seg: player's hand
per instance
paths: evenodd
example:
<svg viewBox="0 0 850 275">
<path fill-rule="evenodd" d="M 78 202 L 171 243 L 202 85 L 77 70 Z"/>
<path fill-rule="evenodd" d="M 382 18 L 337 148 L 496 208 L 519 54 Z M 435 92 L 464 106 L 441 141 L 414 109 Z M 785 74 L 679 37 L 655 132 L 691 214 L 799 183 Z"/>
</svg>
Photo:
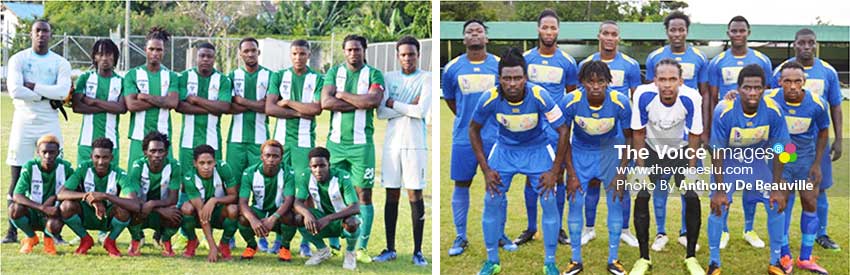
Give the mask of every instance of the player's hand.
<svg viewBox="0 0 850 275">
<path fill-rule="evenodd" d="M 317 220 L 317 230 L 315 234 L 317 234 L 331 222 L 331 221 L 327 216 Z"/>
<path fill-rule="evenodd" d="M 771 191 L 770 194 L 769 201 L 770 207 L 771 209 L 775 209 L 778 213 L 782 213 L 785 209 L 787 201 L 787 196 L 786 192 L 782 191 Z M 774 208 L 774 203 L 775 205 L 776 208 Z"/>
<path fill-rule="evenodd" d="M 199 218 L 201 223 L 204 224 L 208 223 L 211 219 L 212 211 L 213 213 L 216 204 L 215 203 L 213 199 L 211 199 L 205 203 L 202 209 L 199 213 Z"/>
<path fill-rule="evenodd" d="M 726 192 L 716 192 L 711 196 L 710 204 L 711 212 L 717 216 L 722 216 L 722 211 L 728 209 L 728 200 Z"/>
<path fill-rule="evenodd" d="M 820 165 L 814 164 L 813 164 L 810 169 L 808 175 L 808 180 L 813 183 L 814 186 L 819 186 L 822 180 L 822 174 Z"/>
<path fill-rule="evenodd" d="M 284 108 L 282 107 L 286 107 L 289 103 L 290 101 L 286 99 L 282 99 L 284 100 L 279 100 L 277 103 L 278 106 Z"/>
<path fill-rule="evenodd" d="M 187 95 L 186 101 L 191 104 L 198 105 L 198 97 L 194 95 L 189 95 L 188 97 Z"/>
<path fill-rule="evenodd" d="M 218 249 L 215 245 L 211 245 L 209 249 L 209 253 L 207 259 L 207 261 L 212 263 L 217 262 L 218 258 L 218 253 L 219 255 Z"/>
<path fill-rule="evenodd" d="M 499 187 L 502 185 L 499 173 L 491 169 L 486 170 L 484 173 L 486 186 L 486 190 L 490 195 L 492 197 L 500 194 Z"/>
<path fill-rule="evenodd" d="M 170 222 L 173 224 L 180 224 L 182 219 L 182 214 L 178 208 L 174 207 L 161 207 L 153 210 L 160 214 L 161 217 Z"/>
<path fill-rule="evenodd" d="M 390 98 L 385 102 L 385 106 L 389 108 L 393 108 L 394 102 L 395 101 L 391 98 Z"/>
<path fill-rule="evenodd" d="M 558 172 L 549 171 L 544 173 L 540 176 L 539 182 L 537 187 L 541 189 L 541 194 L 544 199 L 548 199 L 550 195 L 555 192 L 555 187 L 557 180 L 557 176 Z"/>
<path fill-rule="evenodd" d="M 304 224 L 307 229 L 310 233 L 314 235 L 318 234 L 319 230 L 318 229 L 318 225 L 317 221 L 313 215 L 307 215 L 303 217 L 304 223 Z"/>
<path fill-rule="evenodd" d="M 36 83 L 28 82 L 24 82 L 24 86 L 31 90 L 34 90 L 35 84 Z"/>
<path fill-rule="evenodd" d="M 567 187 L 566 185 L 567 191 L 567 196 L 568 200 L 572 201 L 574 199 L 574 195 L 582 190 L 581 185 L 578 179 L 575 175 L 568 175 L 567 180 Z"/>
<path fill-rule="evenodd" d="M 333 95 L 333 96 L 338 99 L 342 100 L 344 96 L 344 94 L 343 96 L 344 92 L 338 92 Z"/>
<path fill-rule="evenodd" d="M 139 93 L 136 98 L 139 100 L 144 100 L 146 101 L 151 99 L 152 98 L 151 95 L 144 93 Z"/>
<path fill-rule="evenodd" d="M 100 202 L 106 200 L 108 196 L 107 195 L 106 193 L 98 192 L 92 192 L 91 195 L 93 202 Z"/>
<path fill-rule="evenodd" d="M 727 92 L 726 95 L 725 94 L 723 98 L 724 100 L 728 100 L 730 101 L 735 100 L 738 94 L 738 91 L 736 90 L 731 90 Z"/>
<path fill-rule="evenodd" d="M 97 218 L 102 220 L 106 218 L 106 207 L 103 202 L 96 202 L 91 205 L 94 207 L 96 216 Z"/>
<path fill-rule="evenodd" d="M 84 194 L 82 198 L 82 201 L 84 201 L 90 204 L 91 204 L 95 201 L 93 201 L 92 192 L 88 192 Z"/>
<path fill-rule="evenodd" d="M 842 144 L 840 139 L 837 139 L 833 142 L 831 150 L 832 157 L 831 160 L 836 161 L 841 158 L 842 152 Z"/>
<path fill-rule="evenodd" d="M 617 174 L 612 180 L 606 188 L 608 190 L 613 190 L 612 194 L 614 201 L 622 201 L 624 196 L 625 187 L 624 183 L 626 178 L 625 175 Z"/>
<path fill-rule="evenodd" d="M 58 215 L 59 214 L 58 207 L 43 205 L 41 211 L 49 217 L 54 217 Z"/>
<path fill-rule="evenodd" d="M 250 222 L 251 227 L 255 235 L 258 236 L 266 237 L 268 234 L 268 230 L 264 225 L 262 221 L 256 219 L 252 219 Z"/>
<path fill-rule="evenodd" d="M 272 230 L 277 222 L 273 216 L 270 216 L 265 218 L 261 221 L 263 226 L 270 231 Z"/>
<path fill-rule="evenodd" d="M 150 212 L 154 210 L 154 205 L 152 202 L 154 201 L 149 201 L 144 203 L 140 212 L 140 216 L 143 218 L 148 216 L 150 213 Z"/>
</svg>

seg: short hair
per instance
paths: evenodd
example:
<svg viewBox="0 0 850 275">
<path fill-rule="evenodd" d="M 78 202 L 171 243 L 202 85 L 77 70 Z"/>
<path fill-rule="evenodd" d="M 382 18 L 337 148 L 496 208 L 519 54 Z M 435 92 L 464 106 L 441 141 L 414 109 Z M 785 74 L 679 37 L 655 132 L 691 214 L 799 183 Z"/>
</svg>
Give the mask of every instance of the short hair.
<svg viewBox="0 0 850 275">
<path fill-rule="evenodd" d="M 610 20 L 606 20 L 602 22 L 601 22 L 599 26 L 599 32 L 603 31 L 602 30 L 602 26 L 607 25 L 605 24 L 610 24 L 618 27 L 619 29 L 619 27 L 616 21 Z"/>
<path fill-rule="evenodd" d="M 669 29 L 669 22 L 675 19 L 683 19 L 686 25 L 686 29 L 688 29 L 690 25 L 690 21 L 689 16 L 680 11 L 675 11 L 671 13 L 666 17 L 665 16 L 664 23 L 665 29 Z"/>
<path fill-rule="evenodd" d="M 309 42 L 303 39 L 297 39 L 299 40 L 295 40 L 291 43 L 291 47 L 303 47 L 309 50 L 310 48 Z"/>
<path fill-rule="evenodd" d="M 203 48 L 208 49 L 215 51 L 216 51 L 216 49 L 214 45 L 208 42 L 201 42 L 197 44 L 196 47 L 198 50 Z"/>
<path fill-rule="evenodd" d="M 32 25 L 34 25 L 38 23 L 44 23 L 51 27 L 51 32 L 52 30 L 52 26 L 49 21 L 45 18 L 40 18 L 33 21 Z"/>
<path fill-rule="evenodd" d="M 485 34 L 488 28 L 484 23 L 484 22 L 478 19 L 470 19 L 465 22 L 463 26 L 462 33 L 465 32 L 465 28 L 469 25 L 475 23 L 479 24 L 484 28 L 485 32 Z"/>
<path fill-rule="evenodd" d="M 282 153 L 283 155 L 284 149 L 281 143 L 278 141 L 274 139 L 269 139 L 262 144 L 260 148 L 260 152 L 262 155 L 262 153 L 266 147 L 271 146 L 280 149 L 281 155 Z"/>
<path fill-rule="evenodd" d="M 761 80 L 761 84 L 764 85 L 766 84 L 764 72 L 763 68 L 757 64 L 750 64 L 741 69 L 739 73 L 737 82 L 738 86 L 742 85 L 744 78 L 749 77 L 759 77 Z"/>
<path fill-rule="evenodd" d="M 60 143 L 58 139 L 55 135 L 50 134 L 46 134 L 46 135 L 40 137 L 37 141 L 37 147 L 40 147 L 41 144 L 47 143 L 51 143 L 55 144 L 59 147 L 61 147 Z"/>
<path fill-rule="evenodd" d="M 99 148 L 112 150 L 114 145 L 113 143 L 110 139 L 105 137 L 100 137 L 102 138 L 95 139 L 92 143 L 91 147 L 94 149 Z"/>
<path fill-rule="evenodd" d="M 239 49 L 241 49 L 241 45 L 246 42 L 252 42 L 259 47 L 259 43 L 258 42 L 255 38 L 251 37 L 244 37 L 239 43 Z"/>
<path fill-rule="evenodd" d="M 326 148 L 318 146 L 318 147 L 313 148 L 308 154 L 308 160 L 316 157 L 325 158 L 326 160 L 330 160 L 330 153 Z"/>
<path fill-rule="evenodd" d="M 547 17 L 551 17 L 555 19 L 558 23 L 560 23 L 560 19 L 556 12 L 549 8 L 545 8 L 540 14 L 537 19 L 537 25 L 540 26 L 542 19 Z"/>
<path fill-rule="evenodd" d="M 114 62 L 117 64 L 120 54 L 118 46 L 110 39 L 100 39 L 95 42 L 93 46 L 91 55 L 92 59 L 92 64 L 96 67 L 97 65 L 94 57 L 97 54 L 111 53 L 114 59 Z"/>
<path fill-rule="evenodd" d="M 162 41 L 165 42 L 169 41 L 171 35 L 165 28 L 157 26 L 151 28 L 146 36 L 146 40 L 157 39 Z"/>
<path fill-rule="evenodd" d="M 420 50 L 420 44 L 418 40 L 412 36 L 403 36 L 396 44 L 396 48 L 398 52 L 398 48 L 402 45 L 411 45 L 415 47 L 418 53 Z"/>
<path fill-rule="evenodd" d="M 165 147 L 167 152 L 170 145 L 170 142 L 167 135 L 163 133 L 157 131 L 154 131 L 150 132 L 145 136 L 143 140 L 142 147 L 143 151 L 147 151 L 149 146 L 150 142 L 154 141 L 158 141 L 163 143 L 164 149 Z"/>
<path fill-rule="evenodd" d="M 796 61 L 791 61 L 783 63 L 779 70 L 781 77 L 781 73 L 787 69 L 798 69 L 802 72 L 805 72 L 804 66 L 800 63 Z"/>
<path fill-rule="evenodd" d="M 795 33 L 794 41 L 795 39 L 795 41 L 800 37 L 798 36 L 807 35 L 812 35 L 816 37 L 816 35 L 814 31 L 808 28 L 803 28 L 799 30 Z"/>
<path fill-rule="evenodd" d="M 509 47 L 501 57 L 498 64 L 498 75 L 501 75 L 503 68 L 507 67 L 511 67 L 520 66 L 523 70 L 523 75 L 527 75 L 526 62 L 524 58 L 520 49 L 515 47 Z"/>
<path fill-rule="evenodd" d="M 205 144 L 203 144 L 198 146 L 193 149 L 193 160 L 198 160 L 199 157 L 204 154 L 211 154 L 214 158 L 215 156 L 215 150 L 212 146 Z"/>
<path fill-rule="evenodd" d="M 605 81 L 610 83 L 613 78 L 610 72 L 609 68 L 605 62 L 598 60 L 593 60 L 585 63 L 581 66 L 579 73 L 579 82 L 583 81 L 588 80 L 594 75 L 603 78 Z"/>
<path fill-rule="evenodd" d="M 345 44 L 349 41 L 356 41 L 360 43 L 364 50 L 367 48 L 367 41 L 365 37 L 359 35 L 353 34 L 348 34 L 344 39 L 343 43 L 342 48 L 345 49 Z"/>
<path fill-rule="evenodd" d="M 680 63 L 674 59 L 670 58 L 665 58 L 656 63 L 654 67 L 655 68 L 653 68 L 656 73 L 655 75 L 657 75 L 657 71 L 660 66 L 665 65 L 671 65 L 675 66 L 678 70 L 678 74 L 680 78 L 682 75 L 682 68 Z"/>
<path fill-rule="evenodd" d="M 747 19 L 744 17 L 740 15 L 736 15 L 738 16 L 734 16 L 729 22 L 728 21 L 727 28 L 734 22 L 744 22 L 746 25 L 748 30 L 750 29 L 750 25 Z"/>
</svg>

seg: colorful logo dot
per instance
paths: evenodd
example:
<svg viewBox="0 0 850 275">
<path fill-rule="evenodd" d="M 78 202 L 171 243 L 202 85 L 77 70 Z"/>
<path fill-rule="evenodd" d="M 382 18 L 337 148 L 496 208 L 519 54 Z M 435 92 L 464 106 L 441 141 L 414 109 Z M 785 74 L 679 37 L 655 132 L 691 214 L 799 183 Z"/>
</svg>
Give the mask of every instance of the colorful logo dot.
<svg viewBox="0 0 850 275">
<path fill-rule="evenodd" d="M 778 157 L 780 162 L 783 163 L 796 162 L 797 158 L 796 150 L 797 148 L 795 144 L 791 143 L 785 144 L 784 147 L 781 143 L 777 143 L 772 146 L 772 148 L 776 154 L 777 152 L 779 155 Z"/>
<path fill-rule="evenodd" d="M 796 149 L 796 145 L 792 143 L 785 144 L 784 151 L 790 153 L 795 153 L 797 148 Z"/>
<path fill-rule="evenodd" d="M 787 163 L 789 162 L 791 158 L 791 154 L 790 154 L 786 152 L 783 152 L 779 154 L 779 161 L 782 163 Z"/>
<path fill-rule="evenodd" d="M 780 143 L 777 143 L 772 146 L 773 151 L 778 154 L 783 152 L 785 147 L 784 145 Z"/>
</svg>

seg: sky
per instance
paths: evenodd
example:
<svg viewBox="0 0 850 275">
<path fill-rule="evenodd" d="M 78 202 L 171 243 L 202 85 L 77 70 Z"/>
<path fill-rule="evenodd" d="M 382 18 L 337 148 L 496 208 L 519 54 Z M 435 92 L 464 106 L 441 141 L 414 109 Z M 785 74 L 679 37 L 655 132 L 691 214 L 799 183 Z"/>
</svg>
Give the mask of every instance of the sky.
<svg viewBox="0 0 850 275">
<path fill-rule="evenodd" d="M 826 1 L 812 0 L 783 0 L 763 1 L 741 0 L 734 1 L 726 0 L 699 0 L 695 1 L 686 1 L 689 5 L 685 12 L 691 16 L 691 21 L 698 23 L 717 23 L 726 24 L 733 16 L 740 15 L 746 17 L 751 24 L 803 25 L 815 24 L 817 21 L 816 17 L 820 16 L 822 21 L 826 21 L 833 25 L 850 25 L 850 1 L 844 1 L 830 0 Z"/>
</svg>

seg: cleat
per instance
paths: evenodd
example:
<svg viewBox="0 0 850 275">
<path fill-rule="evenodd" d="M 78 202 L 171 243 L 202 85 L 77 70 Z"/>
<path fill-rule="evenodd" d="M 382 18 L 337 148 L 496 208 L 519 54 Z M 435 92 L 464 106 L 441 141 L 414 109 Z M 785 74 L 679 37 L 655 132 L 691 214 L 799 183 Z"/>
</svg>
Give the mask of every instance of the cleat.
<svg viewBox="0 0 850 275">
<path fill-rule="evenodd" d="M 233 259 L 231 250 L 229 244 L 220 242 L 218 245 L 218 248 L 219 252 L 222 256 L 222 260 L 229 261 Z"/>
<path fill-rule="evenodd" d="M 583 267 L 582 263 L 570 262 L 567 267 L 567 270 L 562 274 L 565 275 L 574 275 L 579 273 L 583 271 Z"/>
<path fill-rule="evenodd" d="M 748 231 L 743 234 L 745 240 L 752 246 L 756 248 L 763 248 L 765 247 L 765 243 L 763 242 L 755 231 Z"/>
<path fill-rule="evenodd" d="M 187 241 L 185 251 L 184 249 L 183 257 L 190 258 L 195 256 L 195 251 L 199 245 L 199 243 L 198 239 L 194 239 L 196 240 L 191 240 Z"/>
<path fill-rule="evenodd" d="M 559 232 L 558 238 L 558 242 L 562 245 L 566 245 L 570 244 L 570 240 L 569 237 L 565 231 L 566 230 L 561 229 Z"/>
<path fill-rule="evenodd" d="M 55 245 L 68 245 L 68 243 L 62 238 L 61 234 L 55 234 L 53 238 Z"/>
<path fill-rule="evenodd" d="M 783 270 L 786 274 L 790 274 L 793 270 L 794 261 L 791 257 L 790 255 L 785 255 L 780 258 L 780 265 L 783 269 Z"/>
<path fill-rule="evenodd" d="M 18 251 L 23 254 L 30 254 L 32 251 L 34 246 L 38 244 L 39 243 L 39 239 L 37 235 L 36 236 L 23 238 L 21 241 L 21 249 Z"/>
<path fill-rule="evenodd" d="M 5 237 L 0 242 L 1 243 L 5 244 L 6 243 L 16 243 L 18 242 L 17 233 L 17 229 L 14 227 L 10 226 Z"/>
<path fill-rule="evenodd" d="M 829 250 L 835 251 L 839 251 L 841 250 L 840 246 L 836 243 L 827 235 L 821 235 L 816 238 L 816 243 L 820 245 L 823 248 Z"/>
<path fill-rule="evenodd" d="M 175 239 L 172 240 L 172 245 L 173 249 L 181 249 L 185 248 L 188 242 L 188 239 L 182 234 L 177 234 Z"/>
<path fill-rule="evenodd" d="M 44 250 L 45 254 L 52 255 L 57 255 L 54 239 L 46 236 L 44 236 Z"/>
<path fill-rule="evenodd" d="M 727 247 L 730 237 L 729 233 L 728 232 L 724 232 L 721 234 L 721 238 L 719 246 L 720 249 L 724 249 Z"/>
<path fill-rule="evenodd" d="M 627 273 L 622 265 L 618 260 L 614 260 L 613 262 L 608 264 L 607 269 L 610 274 L 617 275 L 624 275 Z"/>
<path fill-rule="evenodd" d="M 690 257 L 685 259 L 684 263 L 689 275 L 703 275 L 707 273 L 703 270 L 703 269 L 698 262 L 695 257 Z"/>
<path fill-rule="evenodd" d="M 808 260 L 804 261 L 799 259 L 800 258 L 797 259 L 796 264 L 798 268 L 804 270 L 817 274 L 826 275 L 828 274 L 827 270 L 819 265 L 815 262 L 816 258 L 817 257 L 811 256 L 813 257 Z"/>
<path fill-rule="evenodd" d="M 302 243 L 300 246 L 300 250 L 299 252 L 300 256 L 309 258 L 310 257 L 312 256 L 311 249 L 309 244 Z"/>
<path fill-rule="evenodd" d="M 630 272 L 629 271 L 629 275 L 642 275 L 647 273 L 651 268 L 651 261 L 646 259 L 640 258 L 634 263 L 634 264 Z"/>
<path fill-rule="evenodd" d="M 517 245 L 522 245 L 529 242 L 534 239 L 534 234 L 535 236 L 536 231 L 534 231 L 524 230 L 518 237 L 514 239 L 513 243 Z"/>
<path fill-rule="evenodd" d="M 355 252 L 353 251 L 346 251 L 344 255 L 343 263 L 342 267 L 348 270 L 352 270 L 356 269 L 357 261 L 362 261 L 360 255 L 365 255 L 365 253 L 361 254 L 360 251 Z M 371 259 L 369 259 L 370 261 L 371 263 Z"/>
<path fill-rule="evenodd" d="M 162 252 L 161 255 L 165 257 L 173 257 L 175 256 L 175 252 L 173 250 L 172 245 L 170 241 L 163 241 L 159 243 L 162 248 Z"/>
<path fill-rule="evenodd" d="M 104 243 L 106 238 L 108 237 L 108 233 L 105 231 L 100 231 L 98 234 L 98 242 L 99 244 L 103 244 Z"/>
<path fill-rule="evenodd" d="M 465 250 L 465 249 L 468 245 L 468 241 L 459 235 L 454 241 L 452 247 L 449 249 L 448 254 L 450 256 L 457 256 L 462 254 Z"/>
<path fill-rule="evenodd" d="M 684 247 L 687 248 L 687 237 L 684 235 L 680 235 L 678 238 L 678 243 Z M 698 244 L 696 244 L 695 249 L 695 251 L 699 251 L 700 249 L 700 245 Z"/>
<path fill-rule="evenodd" d="M 426 260 L 421 251 L 419 251 L 414 254 L 412 258 L 413 264 L 417 266 L 427 266 L 428 264 L 427 260 Z"/>
<path fill-rule="evenodd" d="M 486 261 L 480 270 L 477 274 L 480 275 L 489 275 L 498 274 L 501 270 L 501 268 L 499 264 L 488 261 Z"/>
<path fill-rule="evenodd" d="M 281 261 L 286 262 L 290 262 L 292 258 L 290 250 L 284 247 L 281 247 L 278 251 L 278 260 Z"/>
<path fill-rule="evenodd" d="M 362 263 L 371 263 L 372 261 L 372 257 L 368 255 L 368 253 L 366 249 L 358 249 L 355 254 L 356 260 Z"/>
<path fill-rule="evenodd" d="M 305 265 L 310 266 L 317 265 L 331 258 L 331 252 L 329 247 L 326 247 L 322 249 L 317 249 L 313 254 L 305 263 Z"/>
<path fill-rule="evenodd" d="M 275 240 L 275 241 L 272 246 L 271 246 L 267 252 L 271 254 L 277 254 L 282 246 L 282 241 L 278 240 Z"/>
<path fill-rule="evenodd" d="M 376 256 L 372 259 L 374 263 L 375 262 L 386 262 L 394 260 L 397 258 L 397 252 L 393 250 L 389 250 L 385 249 L 377 256 Z"/>
<path fill-rule="evenodd" d="M 498 244 L 503 249 L 508 252 L 513 252 L 517 250 L 518 250 L 518 245 L 511 241 L 510 240 L 506 235 L 503 235 Z"/>
<path fill-rule="evenodd" d="M 103 244 L 103 248 L 107 251 L 109 256 L 113 258 L 120 258 L 121 254 L 119 250 L 116 245 L 116 241 L 108 237 L 106 239 L 105 237 Z"/>
<path fill-rule="evenodd" d="M 720 275 L 721 273 L 721 271 L 720 266 L 714 263 L 711 263 L 708 268 L 706 275 Z"/>
<path fill-rule="evenodd" d="M 130 246 L 128 249 L 128 256 L 132 257 L 141 256 L 140 249 L 141 245 L 141 241 L 137 240 L 131 240 Z"/>
<path fill-rule="evenodd" d="M 774 264 L 773 264 L 768 267 L 768 274 L 771 275 L 786 275 L 786 274 L 783 268 L 779 262 L 778 262 Z"/>
<path fill-rule="evenodd" d="M 557 267 L 556 264 L 552 263 L 548 263 L 547 265 L 546 263 L 543 269 L 544 274 L 549 275 L 560 275 L 560 272 Z"/>
<path fill-rule="evenodd" d="M 591 227 L 585 227 L 583 230 L 581 240 L 581 245 L 583 246 L 585 245 L 590 241 L 596 238 L 595 228 Z"/>
<path fill-rule="evenodd" d="M 81 240 L 80 237 L 76 237 L 75 235 L 75 238 L 67 242 L 69 246 L 70 245 L 77 245 L 79 244 Z"/>
<path fill-rule="evenodd" d="M 94 245 L 94 241 L 92 237 L 89 235 L 87 235 L 82 238 L 81 237 L 80 243 L 78 248 L 76 249 L 75 254 L 82 255 L 86 255 L 88 250 Z"/>
<path fill-rule="evenodd" d="M 639 244 L 635 236 L 631 234 L 629 230 L 623 230 L 621 233 L 620 237 L 621 241 L 632 247 L 637 247 L 640 245 Z"/>
<path fill-rule="evenodd" d="M 655 240 L 651 246 L 651 249 L 655 251 L 662 251 L 665 247 L 669 240 L 669 238 L 664 234 L 657 234 Z"/>
<path fill-rule="evenodd" d="M 263 252 L 267 252 L 269 247 L 268 246 L 268 242 L 266 238 L 265 237 L 261 237 L 258 241 L 258 251 Z"/>
<path fill-rule="evenodd" d="M 256 248 L 246 247 L 241 256 L 241 259 L 244 260 L 252 260 L 257 252 Z"/>
<path fill-rule="evenodd" d="M 231 238 L 230 243 L 229 241 L 229 246 L 231 250 L 235 248 L 235 238 Z"/>
</svg>

